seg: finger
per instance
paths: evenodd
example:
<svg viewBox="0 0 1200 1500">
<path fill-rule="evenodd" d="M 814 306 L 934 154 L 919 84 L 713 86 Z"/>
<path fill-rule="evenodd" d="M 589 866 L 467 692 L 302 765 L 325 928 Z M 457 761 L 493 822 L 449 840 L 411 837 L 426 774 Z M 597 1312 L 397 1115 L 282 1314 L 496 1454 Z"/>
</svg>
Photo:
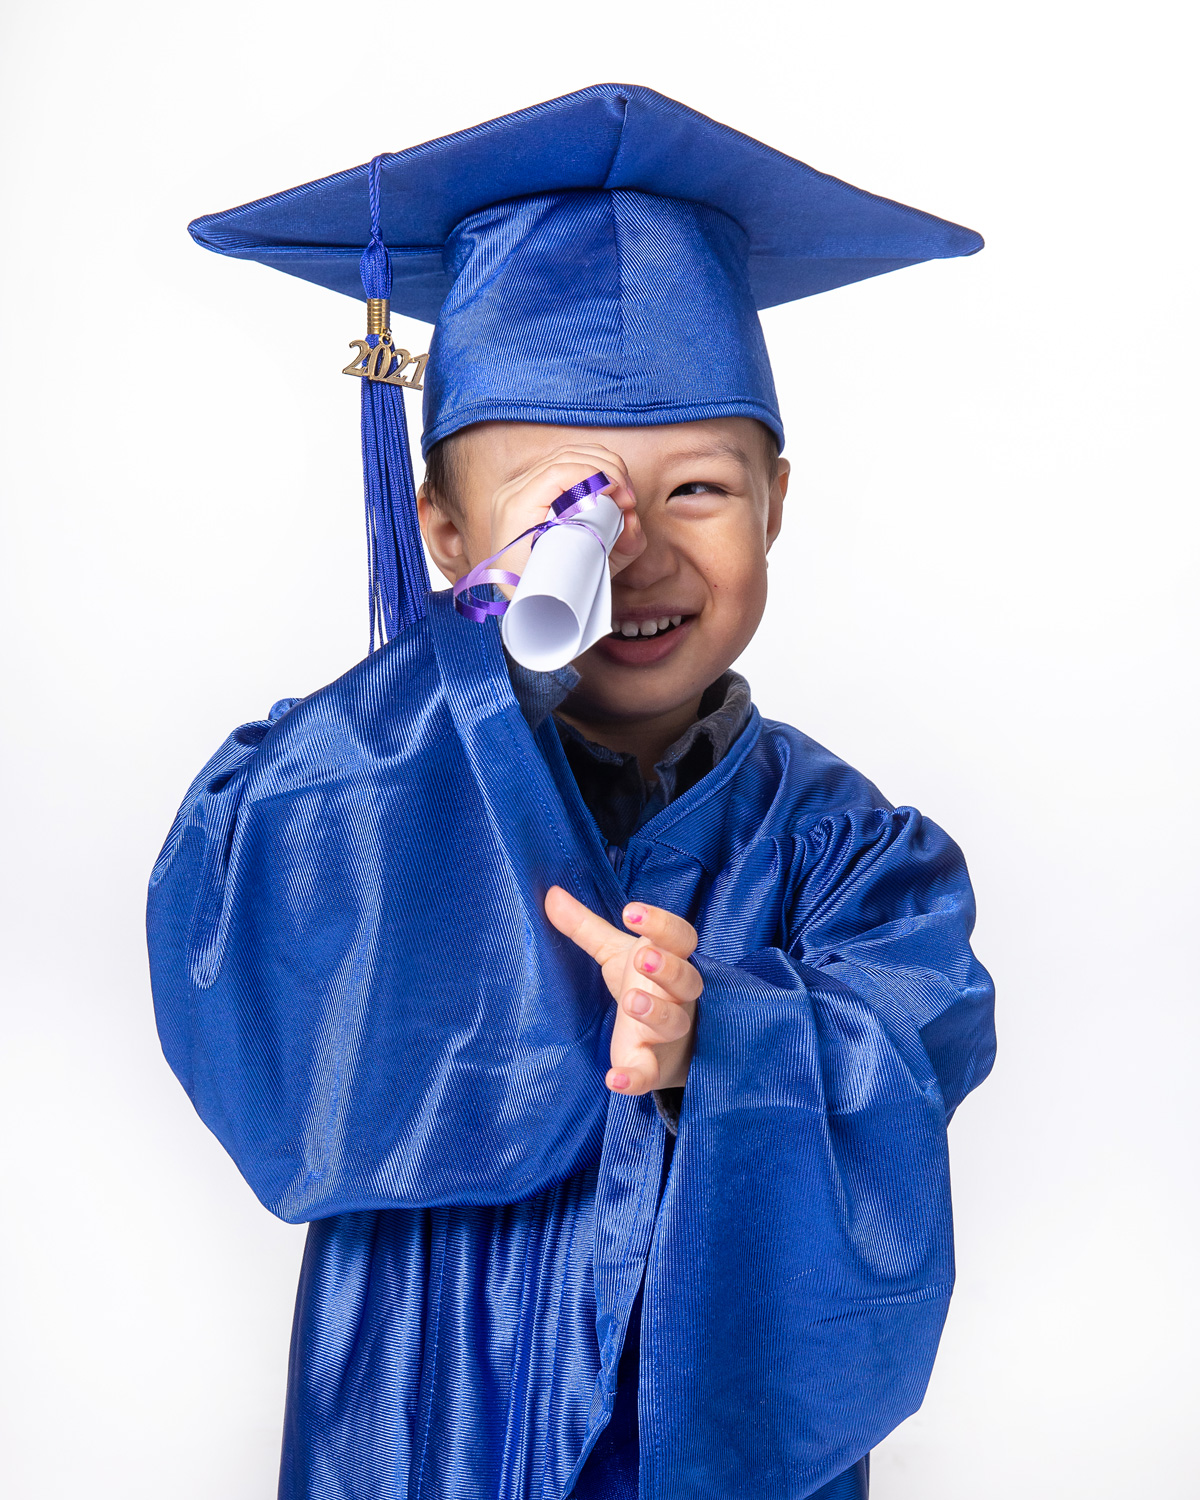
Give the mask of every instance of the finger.
<svg viewBox="0 0 1200 1500">
<path fill-rule="evenodd" d="M 628 470 L 621 456 L 612 451 L 598 445 L 594 446 L 584 445 L 580 451 L 599 460 L 599 468 L 612 482 L 608 487 L 608 491 L 621 509 L 633 512 L 637 503 L 636 496 Z"/>
<path fill-rule="evenodd" d="M 597 457 L 579 454 L 571 458 L 548 461 L 525 472 L 497 491 L 493 504 L 494 511 L 507 513 L 515 506 L 525 513 L 542 515 L 559 496 L 601 469 Z M 609 493 L 627 515 L 636 502 L 622 477 L 609 475 L 604 471 L 609 482 L 601 492 Z"/>
<path fill-rule="evenodd" d="M 636 510 L 628 509 L 623 512 L 623 526 L 615 541 L 613 552 L 634 555 L 640 554 L 646 544 L 646 535 L 641 519 Z"/>
<path fill-rule="evenodd" d="M 690 1024 L 684 1035 L 669 1040 L 658 1038 L 639 1021 L 632 1018 L 619 1002 L 610 1042 L 610 1075 L 621 1075 L 625 1082 L 608 1085 L 617 1092 L 639 1094 L 664 1086 L 665 1081 L 677 1084 L 687 1079 L 694 1029 Z M 680 1016 L 686 1015 L 684 1007 L 674 1006 Z M 651 1000 L 662 998 L 652 994 Z"/>
<path fill-rule="evenodd" d="M 608 462 L 611 466 L 624 472 L 627 468 L 623 457 L 617 452 L 602 444 L 583 442 L 570 442 L 548 452 L 531 464 L 531 470 L 550 464 L 565 456 L 587 455 L 589 459 L 598 457 Z"/>
<path fill-rule="evenodd" d="M 631 989 L 623 995 L 620 1002 L 622 1011 L 645 1029 L 644 1044 L 654 1045 L 678 1040 L 687 1035 L 693 1024 L 693 1014 L 683 1006 L 663 997 L 653 995 L 642 989 Z"/>
<path fill-rule="evenodd" d="M 623 951 L 629 940 L 621 932 L 560 887 L 552 886 L 547 893 L 544 904 L 547 917 L 555 928 L 603 966 Z"/>
<path fill-rule="evenodd" d="M 602 444 L 584 443 L 572 443 L 563 448 L 559 453 L 575 455 L 585 455 L 590 459 L 599 459 L 605 471 L 614 477 L 618 476 L 624 481 L 628 480 L 628 471 L 626 463 L 622 455 Z"/>
<path fill-rule="evenodd" d="M 698 935 L 694 927 L 684 919 L 667 910 L 641 902 L 632 902 L 623 909 L 623 921 L 630 930 L 683 959 L 688 958 L 697 947 Z"/>
<path fill-rule="evenodd" d="M 614 544 L 610 557 L 616 571 L 625 566 L 644 551 L 647 544 L 647 538 L 636 511 L 626 511 L 624 525 Z"/>
<path fill-rule="evenodd" d="M 642 1095 L 656 1088 L 660 1077 L 660 1070 L 657 1059 L 650 1048 L 639 1050 L 636 1062 L 624 1063 L 620 1066 L 611 1068 L 605 1076 L 605 1084 L 611 1091 L 629 1095 Z"/>
<path fill-rule="evenodd" d="M 632 955 L 632 966 L 640 974 L 647 976 L 675 1002 L 694 1003 L 702 993 L 703 983 L 699 972 L 689 963 L 663 948 L 639 946 Z"/>
<path fill-rule="evenodd" d="M 580 480 L 574 466 L 586 471 L 583 477 L 600 470 L 611 480 L 600 493 L 608 493 L 624 514 L 624 524 L 610 554 L 610 574 L 614 577 L 645 551 L 647 541 L 636 510 L 636 500 L 627 471 L 619 455 L 598 445 L 580 445 L 558 451 L 548 456 L 506 487 L 507 493 L 501 492 L 504 501 L 520 496 L 525 503 L 532 503 L 540 512 L 543 505 L 548 509 L 555 498 Z"/>
<path fill-rule="evenodd" d="M 498 491 L 498 496 L 504 503 L 516 497 L 548 505 L 561 494 L 602 469 L 596 457 L 583 454 L 557 456 L 525 472 Z M 603 488 L 609 490 L 624 485 L 621 476 L 611 476 L 604 471 L 610 483 Z"/>
<path fill-rule="evenodd" d="M 609 555 L 610 573 L 614 577 L 639 557 L 646 549 L 648 541 L 636 511 L 626 509 L 623 529 L 617 538 Z"/>
<path fill-rule="evenodd" d="M 521 485 L 549 477 L 558 487 L 556 494 L 596 472 L 603 472 L 610 482 L 607 488 L 613 491 L 613 497 L 622 508 L 631 508 L 637 502 L 625 464 L 617 454 L 600 446 L 578 445 L 556 451 L 532 467 L 514 483 Z M 585 471 L 582 475 L 567 472 L 577 466 Z"/>
<path fill-rule="evenodd" d="M 622 915 L 625 926 L 654 945 L 682 959 L 688 958 L 694 951 L 698 942 L 698 934 L 692 924 L 669 910 L 642 902 L 632 902 L 625 907 Z"/>
</svg>

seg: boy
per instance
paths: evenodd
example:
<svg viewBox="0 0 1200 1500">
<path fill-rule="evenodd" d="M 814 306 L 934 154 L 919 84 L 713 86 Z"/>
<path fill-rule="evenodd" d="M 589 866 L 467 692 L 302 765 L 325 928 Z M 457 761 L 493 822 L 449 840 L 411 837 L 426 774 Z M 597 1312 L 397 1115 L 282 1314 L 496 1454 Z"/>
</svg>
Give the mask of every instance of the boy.
<svg viewBox="0 0 1200 1500">
<path fill-rule="evenodd" d="M 863 1497 L 869 1448 L 921 1402 L 953 1279 L 945 1123 L 992 1062 L 991 985 L 968 947 L 974 907 L 960 854 L 943 833 L 793 729 L 761 720 L 732 664 L 758 627 L 789 472 L 756 308 L 924 258 L 978 249 L 977 236 L 821 176 L 646 90 L 603 85 L 192 226 L 201 241 L 348 290 L 347 247 L 360 242 L 371 329 L 361 368 L 373 591 L 389 643 L 335 683 L 236 732 L 193 785 L 152 876 L 149 930 L 158 1021 L 167 1058 L 264 1203 L 287 1220 L 312 1220 L 296 1313 L 280 1491 L 283 1497 L 760 1497 Z M 505 658 L 493 621 L 475 625 L 417 578 L 417 517 L 434 563 L 456 584 L 546 515 L 555 497 L 599 473 L 626 519 L 612 556 L 613 633 L 562 672 L 531 674 Z M 398 402 L 385 311 L 394 275 L 404 310 L 436 319 L 425 398 L 426 482 L 412 498 Z"/>
<path fill-rule="evenodd" d="M 667 800 L 682 793 L 736 736 L 749 716 L 749 691 L 729 669 L 756 631 L 766 602 L 766 554 L 780 528 L 790 466 L 762 424 L 741 416 L 671 426 L 585 430 L 524 423 L 479 423 L 446 439 L 417 502 L 428 552 L 451 584 L 545 516 L 554 498 L 598 469 L 616 480 L 614 495 L 628 517 L 613 553 L 613 634 L 543 686 L 509 660 L 518 697 L 533 728 L 554 707 L 573 771 L 599 827 L 615 851 Z M 636 944 L 556 886 L 545 900 L 548 919 L 600 963 L 619 1007 L 614 1026 L 609 1088 L 633 1094 L 684 1084 L 700 976 L 686 962 L 697 942 L 692 925 L 653 907 L 624 913 L 642 941 Z M 724 709 L 721 740 L 691 732 Z M 686 735 L 687 743 L 660 769 L 664 755 Z M 639 506 L 629 468 L 638 473 Z"/>
</svg>

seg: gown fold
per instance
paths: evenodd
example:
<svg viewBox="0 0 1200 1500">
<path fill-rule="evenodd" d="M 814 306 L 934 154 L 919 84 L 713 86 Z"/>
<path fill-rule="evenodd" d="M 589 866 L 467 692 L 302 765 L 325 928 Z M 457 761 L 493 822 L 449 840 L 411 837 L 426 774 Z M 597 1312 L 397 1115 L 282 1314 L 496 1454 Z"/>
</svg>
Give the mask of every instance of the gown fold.
<svg viewBox="0 0 1200 1500">
<path fill-rule="evenodd" d="M 621 1484 L 643 1500 L 850 1500 L 865 1494 L 865 1454 L 922 1401 L 954 1277 L 945 1123 L 992 1064 L 991 983 L 968 945 L 975 911 L 963 858 L 948 836 L 912 808 L 893 808 L 864 778 L 796 730 L 757 715 L 715 769 L 633 834 L 615 869 L 570 773 L 553 724 L 530 733 L 512 696 L 496 631 L 467 624 L 435 593 L 426 618 L 330 686 L 234 733 L 189 790 L 152 877 L 148 922 L 155 1000 L 165 1055 L 265 1206 L 290 1221 L 311 1220 L 293 1338 L 280 1491 L 282 1499 L 555 1500 L 589 1489 L 588 1454 L 629 1450 L 599 1441 L 633 1378 L 620 1360 L 635 1315 L 637 1444 Z M 555 882 L 616 923 L 628 898 L 670 907 L 697 926 L 703 991 L 677 1137 L 663 1184 L 665 1130 L 651 1099 L 611 1095 L 602 1087 L 614 1009 L 594 965 L 548 927 L 540 903 Z"/>
</svg>

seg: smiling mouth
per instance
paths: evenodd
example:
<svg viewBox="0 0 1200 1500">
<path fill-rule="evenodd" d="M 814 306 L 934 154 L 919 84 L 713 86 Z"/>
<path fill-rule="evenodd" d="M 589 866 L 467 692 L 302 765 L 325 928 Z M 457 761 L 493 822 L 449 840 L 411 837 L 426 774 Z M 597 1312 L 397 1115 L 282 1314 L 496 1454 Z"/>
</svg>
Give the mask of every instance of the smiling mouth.
<svg viewBox="0 0 1200 1500">
<path fill-rule="evenodd" d="M 686 617 L 679 614 L 641 621 L 614 621 L 609 639 L 630 640 L 641 638 L 652 638 L 678 628 Z"/>
<path fill-rule="evenodd" d="M 675 651 L 688 636 L 697 619 L 696 615 L 681 614 L 654 618 L 644 621 L 617 621 L 611 633 L 601 639 L 594 648 L 601 656 L 616 665 L 627 667 L 651 667 L 663 661 Z"/>
</svg>

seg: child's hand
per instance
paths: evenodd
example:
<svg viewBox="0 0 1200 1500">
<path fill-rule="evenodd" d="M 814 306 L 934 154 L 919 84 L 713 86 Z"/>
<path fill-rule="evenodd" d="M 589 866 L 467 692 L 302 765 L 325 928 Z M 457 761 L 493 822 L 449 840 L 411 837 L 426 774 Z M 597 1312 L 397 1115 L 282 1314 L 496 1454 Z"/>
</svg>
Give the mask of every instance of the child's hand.
<svg viewBox="0 0 1200 1500">
<path fill-rule="evenodd" d="M 610 1090 L 638 1096 L 654 1089 L 682 1086 L 686 1080 L 693 1045 L 696 1004 L 704 986 L 698 972 L 687 960 L 699 941 L 695 929 L 685 920 L 665 910 L 638 901 L 625 906 L 623 920 L 636 936 L 621 932 L 556 885 L 548 891 L 544 908 L 551 923 L 601 965 L 603 976 L 619 1007 L 609 1048 L 612 1067 L 604 1079 Z"/>
<path fill-rule="evenodd" d="M 613 482 L 601 493 L 608 493 L 624 514 L 624 527 L 610 555 L 610 571 L 614 576 L 642 553 L 647 543 L 635 510 L 636 500 L 624 462 L 619 455 L 599 445 L 581 444 L 560 448 L 499 488 L 492 499 L 487 555 L 491 555 L 526 530 L 546 520 L 552 503 L 562 492 L 601 471 Z M 528 554 L 528 542 L 506 554 L 499 565 L 519 574 Z M 501 585 L 505 594 L 511 596 L 513 588 Z"/>
</svg>

